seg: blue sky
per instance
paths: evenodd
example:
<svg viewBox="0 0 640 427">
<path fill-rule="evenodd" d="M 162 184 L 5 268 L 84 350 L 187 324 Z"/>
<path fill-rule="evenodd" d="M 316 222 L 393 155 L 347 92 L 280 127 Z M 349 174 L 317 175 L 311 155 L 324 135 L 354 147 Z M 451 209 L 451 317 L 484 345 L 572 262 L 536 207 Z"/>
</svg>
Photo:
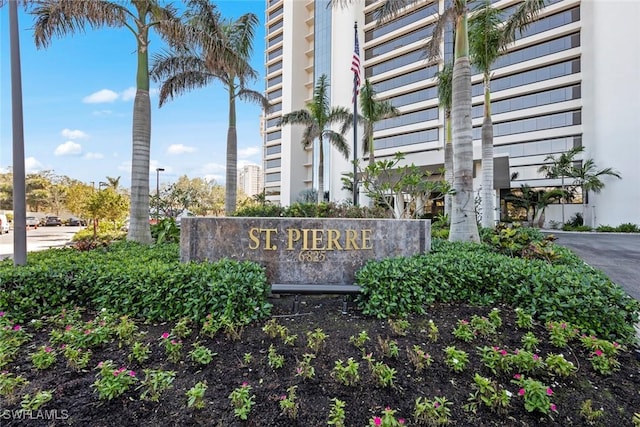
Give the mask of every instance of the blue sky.
<svg viewBox="0 0 640 427">
<path fill-rule="evenodd" d="M 25 162 L 27 173 L 49 170 L 87 183 L 105 181 L 106 176 L 121 177 L 121 186 L 130 187 L 131 144 L 132 114 L 136 68 L 135 39 L 128 30 L 105 28 L 55 39 L 47 49 L 36 50 L 32 34 L 33 16 L 20 12 L 19 17 L 22 71 L 25 147 Z M 182 175 L 212 179 L 224 185 L 228 115 L 226 90 L 218 83 L 186 94 L 158 107 L 157 89 L 161 83 L 151 82 L 152 119 L 150 183 L 154 187 L 157 167 L 166 168 L 160 175 L 161 184 L 174 181 Z M 8 9 L 6 5 L 0 9 L 0 171 L 5 172 L 12 164 L 11 103 Z M 261 165 L 260 107 L 240 101 L 237 105 L 238 151 L 239 166 L 249 163 Z M 264 0 L 228 0 L 215 2 L 224 17 L 236 18 L 244 13 L 253 12 L 261 20 L 256 32 L 252 64 L 261 76 L 252 86 L 255 90 L 264 91 Z M 150 56 L 164 48 L 163 42 L 154 36 L 150 48 Z"/>
</svg>

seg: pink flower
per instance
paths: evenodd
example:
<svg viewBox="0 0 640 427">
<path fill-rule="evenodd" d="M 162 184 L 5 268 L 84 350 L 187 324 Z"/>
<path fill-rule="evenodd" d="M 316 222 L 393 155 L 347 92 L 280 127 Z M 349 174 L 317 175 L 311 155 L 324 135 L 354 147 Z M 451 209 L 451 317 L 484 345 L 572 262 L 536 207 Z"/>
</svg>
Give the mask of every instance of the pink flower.
<svg viewBox="0 0 640 427">
<path fill-rule="evenodd" d="M 551 388 L 547 388 L 546 393 L 549 396 L 553 395 L 553 390 Z"/>
<path fill-rule="evenodd" d="M 562 329 L 566 329 L 567 328 L 567 324 L 565 323 L 563 323 L 560 325 Z"/>
<path fill-rule="evenodd" d="M 435 408 L 439 408 L 440 406 L 439 402 L 435 402 L 434 405 Z"/>
<path fill-rule="evenodd" d="M 391 411 L 391 409 L 388 405 L 385 409 L 386 412 Z"/>
<path fill-rule="evenodd" d="M 280 400 L 286 400 L 287 396 L 285 395 L 281 395 L 280 398 Z"/>
<path fill-rule="evenodd" d="M 536 354 L 533 355 L 533 360 L 536 361 L 540 360 L 539 359 L 539 356 Z"/>
<path fill-rule="evenodd" d="M 161 336 L 162 339 L 167 339 L 169 337 L 169 333 L 168 332 L 164 332 Z"/>
<path fill-rule="evenodd" d="M 52 350 L 52 348 L 50 347 L 45 347 L 44 351 L 48 353 L 50 353 Z"/>
<path fill-rule="evenodd" d="M 514 379 L 519 380 L 522 378 L 521 374 L 515 374 L 513 377 Z"/>
<path fill-rule="evenodd" d="M 88 329 L 84 331 L 84 334 L 87 335 L 91 334 L 92 330 L 90 329 Z"/>
<path fill-rule="evenodd" d="M 380 426 L 382 425 L 382 421 L 381 418 L 376 416 L 375 418 L 374 416 L 374 425 L 376 426 Z"/>
<path fill-rule="evenodd" d="M 19 325 L 15 325 L 13 328 L 14 331 L 19 331 L 23 328 Z"/>
<path fill-rule="evenodd" d="M 120 373 L 120 371 L 118 370 L 114 370 L 113 373 L 114 376 L 118 376 Z"/>
<path fill-rule="evenodd" d="M 96 366 L 99 368 L 102 368 L 103 366 L 103 362 L 98 362 L 100 363 Z"/>
<path fill-rule="evenodd" d="M 134 371 L 129 371 L 129 375 L 132 377 L 135 377 L 136 375 Z"/>
<path fill-rule="evenodd" d="M 616 342 L 613 342 L 612 344 L 614 348 L 619 348 L 620 345 Z"/>
<path fill-rule="evenodd" d="M 518 391 L 518 395 L 520 396 L 524 396 L 525 394 L 525 390 L 526 389 L 522 388 Z"/>
<path fill-rule="evenodd" d="M 248 386 L 248 382 L 243 382 L 242 385 L 242 387 L 247 387 Z"/>
<path fill-rule="evenodd" d="M 60 348 L 63 350 L 65 349 L 67 345 L 66 344 L 62 344 Z"/>
<path fill-rule="evenodd" d="M 4 311 L 0 311 L 0 317 L 4 317 L 5 316 L 5 312 Z"/>
<path fill-rule="evenodd" d="M 507 351 L 503 349 L 504 350 L 500 350 L 500 354 L 503 356 L 507 356 L 508 354 L 508 352 Z"/>
<path fill-rule="evenodd" d="M 557 412 L 557 408 L 555 404 L 553 403 L 551 403 L 550 406 L 550 410 L 554 412 Z"/>
<path fill-rule="evenodd" d="M 600 349 L 596 349 L 598 350 L 595 350 L 595 355 L 599 357 L 603 355 L 603 353 Z"/>
<path fill-rule="evenodd" d="M 403 418 L 399 418 L 398 421 L 399 424 L 403 425 L 405 423 L 405 419 Z"/>
<path fill-rule="evenodd" d="M 68 325 L 65 327 L 65 331 L 67 331 L 67 332 L 72 330 L 73 328 L 73 326 L 72 325 Z"/>
</svg>

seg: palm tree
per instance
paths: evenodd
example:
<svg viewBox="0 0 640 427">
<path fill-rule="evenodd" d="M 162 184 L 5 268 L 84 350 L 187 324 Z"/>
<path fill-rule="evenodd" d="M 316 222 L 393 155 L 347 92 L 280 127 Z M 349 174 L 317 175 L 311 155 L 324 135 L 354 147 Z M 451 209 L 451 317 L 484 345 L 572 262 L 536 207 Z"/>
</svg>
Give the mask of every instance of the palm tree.
<svg viewBox="0 0 640 427">
<path fill-rule="evenodd" d="M 38 48 L 49 47 L 54 36 L 61 37 L 69 34 L 84 33 L 86 27 L 97 28 L 105 27 L 124 28 L 132 33 L 137 43 L 136 93 L 133 110 L 130 225 L 127 238 L 140 243 L 152 243 L 149 222 L 149 174 L 150 152 L 151 114 L 149 92 L 148 52 L 150 28 L 154 28 L 162 35 L 176 35 L 179 20 L 173 7 L 169 5 L 161 7 L 157 0 L 133 0 L 129 2 L 112 1 L 40 0 L 35 3 L 33 13 L 36 17 L 34 28 L 35 43 Z"/>
<path fill-rule="evenodd" d="M 117 191 L 119 187 L 121 176 L 115 177 L 106 176 L 106 177 L 108 184 L 109 187 L 114 189 L 114 191 Z"/>
<path fill-rule="evenodd" d="M 474 11 L 473 15 L 469 22 L 470 51 L 472 62 L 483 74 L 484 96 L 484 111 L 481 132 L 482 171 L 481 188 L 482 226 L 489 228 L 494 227 L 493 213 L 495 208 L 493 189 L 494 172 L 493 167 L 493 125 L 491 117 L 490 81 L 492 65 L 513 41 L 517 31 L 523 31 L 531 22 L 537 18 L 539 12 L 544 6 L 544 0 L 525 0 L 503 26 L 501 15 L 501 10 L 494 8 L 490 0 L 483 0 L 482 5 Z"/>
<path fill-rule="evenodd" d="M 246 85 L 258 77 L 258 73 L 249 65 L 255 31 L 259 21 L 257 16 L 251 13 L 243 15 L 234 21 L 221 19 L 215 5 L 206 0 L 193 0 L 188 2 L 190 9 L 187 25 L 192 29 L 190 33 L 197 34 L 187 45 L 175 48 L 172 52 L 155 56 L 151 71 L 152 78 L 157 81 L 163 80 L 160 92 L 160 106 L 164 105 L 167 101 L 193 89 L 202 88 L 218 81 L 222 83 L 227 92 L 229 102 L 226 156 L 225 213 L 230 216 L 236 209 L 237 191 L 237 150 L 236 99 L 257 103 L 268 109 L 269 101 L 259 92 L 251 89 Z"/>
<path fill-rule="evenodd" d="M 362 142 L 363 155 L 369 154 L 368 164 L 371 165 L 375 162 L 375 151 L 373 135 L 375 123 L 381 120 L 399 115 L 399 110 L 393 106 L 391 102 L 387 100 L 377 100 L 375 97 L 376 93 L 368 78 L 366 79 L 360 91 L 360 107 L 362 114 L 362 119 L 364 127 Z"/>
<path fill-rule="evenodd" d="M 584 146 L 579 146 L 573 148 L 566 152 L 562 153 L 557 157 L 553 155 L 548 155 L 543 161 L 551 163 L 541 166 L 537 172 L 544 173 L 547 178 L 554 179 L 561 178 L 561 188 L 564 194 L 564 196 L 560 199 L 561 203 L 561 213 L 562 223 L 565 224 L 565 200 L 568 194 L 565 184 L 565 178 L 575 176 L 575 168 L 574 164 L 576 161 L 575 156 L 584 151 Z"/>
<path fill-rule="evenodd" d="M 452 81 L 453 65 L 447 62 L 443 67 L 436 75 L 438 96 L 439 105 L 443 108 L 445 117 L 445 123 L 446 129 L 445 134 L 444 157 L 445 180 L 450 184 L 453 182 L 453 160 L 452 137 L 451 114 L 452 90 Z M 444 211 L 447 218 L 451 218 L 452 198 L 452 193 L 446 193 L 444 199 Z"/>
<path fill-rule="evenodd" d="M 363 124 L 364 132 L 363 131 L 362 145 L 363 155 L 369 154 L 368 163 L 370 167 L 375 163 L 375 151 L 373 135 L 375 123 L 383 119 L 396 116 L 400 114 L 399 110 L 395 107 L 387 100 L 379 100 L 375 99 L 375 91 L 369 79 L 366 79 L 360 91 L 360 107 L 362 114 L 361 120 Z M 375 203 L 375 199 L 369 199 L 369 206 L 373 207 Z"/>
<path fill-rule="evenodd" d="M 352 125 L 353 116 L 345 107 L 331 107 L 329 94 L 327 76 L 324 74 L 319 77 L 314 89 L 313 101 L 307 103 L 306 108 L 283 115 L 280 121 L 280 125 L 296 124 L 303 125 L 305 129 L 303 135 L 302 143 L 305 148 L 310 148 L 317 139 L 319 152 L 318 167 L 318 187 L 317 198 L 319 203 L 324 200 L 324 153 L 323 142 L 326 138 L 338 151 L 348 158 L 350 150 L 344 135 Z M 334 131 L 329 127 L 333 125 L 340 125 L 340 132 Z"/>
<path fill-rule="evenodd" d="M 491 67 L 500 54 L 500 48 L 499 43 L 501 39 L 500 26 L 501 22 L 501 10 L 491 7 L 491 0 L 484 0 L 483 7 L 474 15 L 469 24 L 471 58 L 474 65 L 483 72 L 484 98 L 484 112 L 481 133 L 481 143 L 482 173 L 480 194 L 482 211 L 482 226 L 488 228 L 494 228 L 494 211 L 495 207 L 493 191 L 493 125 L 491 117 L 490 90 Z"/>
<path fill-rule="evenodd" d="M 581 187 L 582 192 L 583 212 L 583 218 L 586 218 L 587 195 L 589 191 L 599 194 L 606 184 L 600 178 L 606 176 L 612 176 L 621 179 L 620 173 L 609 167 L 598 170 L 596 165 L 593 159 L 588 159 L 583 162 L 581 166 L 574 168 L 572 177 L 574 180 L 573 184 Z"/>
</svg>

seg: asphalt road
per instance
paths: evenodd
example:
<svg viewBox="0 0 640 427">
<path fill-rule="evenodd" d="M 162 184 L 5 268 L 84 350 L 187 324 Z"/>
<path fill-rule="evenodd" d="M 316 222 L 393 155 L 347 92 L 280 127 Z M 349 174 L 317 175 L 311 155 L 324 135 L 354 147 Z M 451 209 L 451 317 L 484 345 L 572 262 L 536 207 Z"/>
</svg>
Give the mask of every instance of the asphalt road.
<svg viewBox="0 0 640 427">
<path fill-rule="evenodd" d="M 82 227 L 72 226 L 51 226 L 49 227 L 39 227 L 36 229 L 31 229 L 27 230 L 27 251 L 35 251 L 57 247 L 61 247 L 67 244 L 71 239 L 75 233 L 79 231 Z M 12 229 L 8 234 L 4 234 L 0 235 L 0 259 L 9 257 L 13 258 L 14 232 Z"/>
<path fill-rule="evenodd" d="M 555 243 L 570 249 L 588 264 L 602 271 L 615 283 L 621 286 L 633 298 L 640 300 L 640 233 L 607 233 L 585 232 L 572 232 L 552 231 L 557 238 Z"/>
</svg>

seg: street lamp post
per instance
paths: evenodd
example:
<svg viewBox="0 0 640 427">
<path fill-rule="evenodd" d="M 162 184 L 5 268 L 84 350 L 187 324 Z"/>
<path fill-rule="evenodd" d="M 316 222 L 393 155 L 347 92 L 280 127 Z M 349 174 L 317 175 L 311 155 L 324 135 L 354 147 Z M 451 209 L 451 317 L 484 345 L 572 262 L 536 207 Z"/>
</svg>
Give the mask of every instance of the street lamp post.
<svg viewBox="0 0 640 427">
<path fill-rule="evenodd" d="M 156 197 L 157 199 L 156 204 L 157 202 L 156 211 L 156 222 L 160 221 L 159 220 L 159 208 L 160 204 L 159 191 L 159 174 L 161 171 L 165 171 L 165 169 L 163 168 L 156 168 L 157 177 L 156 182 Z"/>
</svg>

